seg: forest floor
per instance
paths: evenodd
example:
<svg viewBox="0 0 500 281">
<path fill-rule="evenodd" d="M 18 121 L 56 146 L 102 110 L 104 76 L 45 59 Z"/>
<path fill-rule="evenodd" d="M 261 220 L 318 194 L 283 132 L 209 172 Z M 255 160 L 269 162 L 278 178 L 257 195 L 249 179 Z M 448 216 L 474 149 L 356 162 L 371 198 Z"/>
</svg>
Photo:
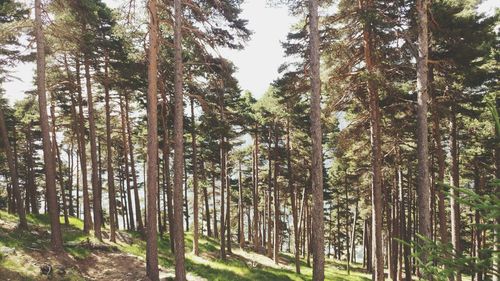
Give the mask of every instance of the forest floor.
<svg viewBox="0 0 500 281">
<path fill-rule="evenodd" d="M 118 243 L 100 242 L 82 233 L 83 222 L 75 218 L 70 218 L 70 225 L 62 224 L 65 254 L 57 255 L 50 251 L 50 237 L 48 216 L 42 215 L 28 215 L 29 231 L 21 232 L 16 229 L 17 217 L 0 210 L 0 280 L 118 280 L 131 281 L 148 280 L 145 274 L 145 243 L 136 232 L 118 231 Z M 188 272 L 188 280 L 210 280 L 251 281 L 255 280 L 292 281 L 312 280 L 312 269 L 302 260 L 301 274 L 296 274 L 294 270 L 293 257 L 289 255 L 281 255 L 280 265 L 275 265 L 274 261 L 263 255 L 241 249 L 234 245 L 226 261 L 218 259 L 219 245 L 216 240 L 204 236 L 199 242 L 200 252 L 199 258 L 192 254 L 192 234 L 186 233 L 186 268 Z M 353 281 L 370 280 L 369 276 L 356 263 L 348 274 L 345 263 L 327 258 L 325 272 L 327 280 Z M 165 280 L 173 280 L 174 273 L 173 258 L 168 237 L 161 237 L 159 243 L 160 279 Z M 104 236 L 108 237 L 105 229 Z"/>
</svg>

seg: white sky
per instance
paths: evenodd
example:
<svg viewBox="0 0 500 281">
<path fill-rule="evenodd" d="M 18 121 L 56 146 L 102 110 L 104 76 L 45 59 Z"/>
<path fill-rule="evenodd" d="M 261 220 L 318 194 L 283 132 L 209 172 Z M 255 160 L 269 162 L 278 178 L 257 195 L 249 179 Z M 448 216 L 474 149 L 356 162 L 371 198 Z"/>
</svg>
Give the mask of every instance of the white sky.
<svg viewBox="0 0 500 281">
<path fill-rule="evenodd" d="M 259 97 L 265 92 L 271 82 L 278 77 L 277 69 L 285 60 L 280 42 L 284 40 L 291 26 L 296 20 L 288 14 L 287 8 L 281 7 L 270 7 L 266 4 L 267 0 L 246 0 L 243 6 L 243 12 L 242 17 L 249 20 L 248 28 L 253 31 L 253 35 L 244 50 L 239 51 L 231 50 L 221 50 L 221 55 L 233 61 L 238 68 L 236 75 L 242 89 L 251 91 L 254 96 Z M 34 63 L 29 63 L 23 64 L 21 63 L 11 70 L 11 75 L 17 78 L 3 84 L 6 91 L 6 95 L 11 104 L 15 101 L 23 98 L 25 91 L 33 89 L 33 79 Z M 500 1 L 494 0 L 486 0 L 479 8 L 480 12 L 493 13 L 495 7 L 500 9 Z M 124 1 L 110 0 L 105 0 L 111 7 L 115 7 Z"/>
</svg>

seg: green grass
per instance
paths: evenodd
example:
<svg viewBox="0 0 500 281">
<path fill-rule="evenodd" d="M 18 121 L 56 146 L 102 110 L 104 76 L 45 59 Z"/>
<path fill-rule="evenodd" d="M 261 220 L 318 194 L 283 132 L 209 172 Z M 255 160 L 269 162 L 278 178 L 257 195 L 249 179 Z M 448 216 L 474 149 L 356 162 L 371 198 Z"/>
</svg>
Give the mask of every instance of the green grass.
<svg viewBox="0 0 500 281">
<path fill-rule="evenodd" d="M 192 243 L 193 237 L 191 233 L 186 233 L 185 237 L 186 253 L 186 270 L 192 274 L 211 280 L 243 281 L 260 280 L 293 281 L 304 281 L 312 279 L 312 269 L 306 265 L 305 261 L 301 262 L 301 274 L 294 273 L 293 256 L 285 253 L 281 257 L 287 264 L 279 267 L 271 266 L 272 262 L 265 257 L 240 250 L 234 245 L 234 254 L 229 255 L 225 262 L 218 258 L 220 247 L 217 240 L 207 237 L 203 237 L 199 240 L 200 256 L 198 257 L 192 254 Z M 0 230 L 0 245 L 29 251 L 30 247 L 45 250 L 50 249 L 49 221 L 47 215 L 29 215 L 28 220 L 30 231 L 26 232 L 15 231 L 4 233 Z M 370 280 L 368 275 L 364 274 L 357 264 L 353 266 L 349 275 L 345 269 L 346 265 L 341 262 L 327 259 L 325 270 L 326 280 L 355 281 Z M 121 252 L 130 254 L 145 258 L 146 252 L 146 244 L 139 233 L 132 231 L 121 231 L 120 235 L 128 236 L 128 243 L 118 242 L 116 245 Z M 162 268 L 170 273 L 174 271 L 174 258 L 170 250 L 170 241 L 168 235 L 158 238 L 159 263 Z M 64 242 L 78 242 L 89 239 L 94 240 L 82 233 L 83 222 L 75 218 L 71 218 L 68 226 L 62 225 Z M 25 268 L 18 266 L 22 261 L 11 258 L 0 258 L 0 269 L 15 270 L 28 280 L 38 280 L 36 279 L 28 279 L 38 272 L 38 268 Z M 91 254 L 90 250 L 75 245 L 65 247 L 66 252 L 71 256 L 77 259 L 84 259 Z M 17 217 L 0 210 L 0 220 L 13 222 L 17 222 Z M 67 280 L 80 280 L 76 273 L 71 273 Z"/>
</svg>

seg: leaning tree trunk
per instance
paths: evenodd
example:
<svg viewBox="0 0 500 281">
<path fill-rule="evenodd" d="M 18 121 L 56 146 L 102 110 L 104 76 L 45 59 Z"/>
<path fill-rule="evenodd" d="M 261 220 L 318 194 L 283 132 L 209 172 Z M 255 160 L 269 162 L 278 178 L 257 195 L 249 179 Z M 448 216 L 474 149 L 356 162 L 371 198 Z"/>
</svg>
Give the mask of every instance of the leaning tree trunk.
<svg viewBox="0 0 500 281">
<path fill-rule="evenodd" d="M 19 184 L 17 167 L 15 159 L 11 149 L 6 126 L 3 110 L 0 110 L 0 131 L 1 137 L 4 147 L 5 152 L 7 157 L 7 161 L 10 173 L 12 190 L 13 191 L 16 203 L 16 209 L 19 216 L 19 228 L 25 231 L 28 227 L 26 217 L 26 213 L 22 198 L 21 197 L 21 193 L 19 188 Z"/>
<path fill-rule="evenodd" d="M 182 60 L 182 36 L 181 32 L 182 22 L 182 0 L 174 0 L 174 12 L 175 16 L 174 25 L 174 111 L 174 192 L 173 196 L 174 210 L 174 230 L 175 266 L 176 280 L 181 281 L 186 280 L 184 240 L 184 234 L 182 220 L 183 215 L 182 210 L 182 202 L 183 196 L 182 192 L 183 166 L 184 159 L 183 136 L 183 69 Z"/>
<path fill-rule="evenodd" d="M 45 167 L 46 181 L 46 195 L 51 227 L 51 243 L 52 249 L 56 252 L 63 252 L 63 244 L 61 229 L 59 219 L 58 207 L 56 189 L 56 179 L 55 158 L 53 152 L 50 138 L 46 96 L 45 53 L 45 41 L 42 26 L 42 20 L 41 16 L 42 12 L 42 7 L 41 0 L 35 0 L 35 28 L 37 51 L 37 85 L 40 116 L 40 122 L 42 134 L 43 150 Z"/>
<path fill-rule="evenodd" d="M 314 230 L 313 235 L 314 244 L 312 242 L 313 258 L 313 280 L 324 280 L 324 224 L 323 220 L 324 216 L 323 204 L 323 180 L 322 139 L 321 116 L 320 59 L 318 21 L 318 0 L 310 0 L 309 5 L 310 55 L 311 101 L 311 128 L 312 150 L 312 196 L 313 194 L 312 222 Z"/>
<path fill-rule="evenodd" d="M 150 18 L 149 23 L 149 39 L 148 62 L 147 125 L 147 133 L 148 137 L 147 142 L 147 213 L 146 219 L 147 223 L 146 228 L 146 248 L 147 276 L 153 281 L 159 281 L 158 254 L 157 225 L 157 213 L 158 173 L 157 164 L 158 166 L 158 132 L 157 123 L 158 119 L 157 114 L 157 86 L 158 64 L 158 40 L 159 36 L 158 25 L 157 0 L 149 0 L 148 5 L 149 14 Z"/>
</svg>

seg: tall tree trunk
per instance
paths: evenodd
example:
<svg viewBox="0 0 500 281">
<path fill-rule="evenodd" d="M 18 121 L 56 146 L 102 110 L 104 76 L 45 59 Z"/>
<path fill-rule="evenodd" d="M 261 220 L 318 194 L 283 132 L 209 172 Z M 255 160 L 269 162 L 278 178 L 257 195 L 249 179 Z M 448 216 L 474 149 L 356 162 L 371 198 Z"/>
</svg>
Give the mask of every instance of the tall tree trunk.
<svg viewBox="0 0 500 281">
<path fill-rule="evenodd" d="M 50 138 L 46 96 L 45 53 L 45 40 L 42 27 L 42 20 L 41 16 L 42 12 L 42 7 L 41 0 L 35 0 L 35 28 L 37 51 L 37 83 L 38 97 L 43 146 L 46 180 L 47 202 L 51 227 L 51 243 L 52 249 L 56 252 L 61 252 L 63 251 L 61 227 L 60 227 L 57 198 L 56 189 L 56 179 L 55 158 L 53 152 Z"/>
<path fill-rule="evenodd" d="M 84 65 L 86 85 L 87 98 L 88 110 L 89 130 L 90 134 L 90 145 L 92 170 L 91 177 L 93 201 L 94 232 L 95 236 L 98 240 L 102 241 L 101 226 L 102 228 L 101 212 L 102 204 L 101 197 L 101 193 L 99 183 L 98 169 L 97 150 L 96 139 L 97 141 L 95 118 L 94 106 L 91 82 L 90 67 L 90 60 L 88 52 L 84 52 Z M 84 34 L 86 31 L 84 29 Z"/>
<path fill-rule="evenodd" d="M 245 241 L 244 230 L 244 208 L 243 204 L 242 175 L 241 163 L 241 159 L 239 159 L 238 162 L 238 202 L 239 230 L 239 244 L 240 248 L 244 248 Z"/>
<path fill-rule="evenodd" d="M 78 97 L 78 121 L 77 128 L 76 132 L 79 146 L 80 157 L 80 161 L 82 177 L 82 192 L 83 202 L 84 226 L 83 231 L 86 235 L 93 227 L 93 225 L 90 207 L 90 202 L 88 188 L 87 165 L 86 142 L 85 138 L 86 136 L 85 132 L 85 128 L 83 108 L 83 102 L 81 81 L 80 70 L 80 63 L 78 58 L 76 58 L 76 81 Z"/>
<path fill-rule="evenodd" d="M 174 0 L 174 12 L 175 16 L 174 27 L 174 89 L 174 177 L 174 194 L 173 198 L 174 208 L 174 221 L 175 225 L 174 229 L 175 259 L 175 272 L 177 281 L 184 281 L 186 278 L 185 261 L 184 234 L 182 220 L 182 201 L 183 197 L 182 190 L 183 168 L 184 157 L 183 136 L 183 76 L 182 53 L 182 37 L 181 33 L 182 25 L 182 0 Z"/>
<path fill-rule="evenodd" d="M 253 237 L 254 251 L 259 252 L 260 247 L 259 234 L 259 212 L 258 208 L 259 202 L 259 192 L 258 188 L 259 180 L 259 151 L 258 147 L 259 143 L 258 138 L 258 127 L 255 130 L 254 142 L 253 157 L 253 187 L 252 191 L 253 207 Z"/>
<path fill-rule="evenodd" d="M 212 164 L 212 168 L 213 170 L 211 171 L 212 181 L 212 194 L 213 208 L 214 226 L 213 225 L 214 230 L 215 238 L 218 238 L 217 216 L 216 201 L 216 192 L 215 175 L 215 171 L 214 164 Z"/>
<path fill-rule="evenodd" d="M 164 174 L 166 185 L 166 189 L 168 220 L 170 240 L 170 244 L 171 252 L 173 253 L 175 252 L 174 245 L 174 241 L 171 237 L 174 237 L 174 219 L 172 197 L 172 189 L 170 177 L 170 136 L 168 122 L 168 103 L 166 94 L 163 90 L 162 94 L 163 106 L 161 107 L 163 111 L 161 121 L 162 119 L 163 133 L 163 144 L 162 151 L 164 163 Z"/>
<path fill-rule="evenodd" d="M 210 213 L 208 193 L 207 184 L 203 184 L 202 186 L 203 190 L 205 209 L 206 218 L 207 230 L 207 234 L 209 237 L 213 237 L 213 235 L 211 225 L 211 217 Z M 202 170 L 202 176 L 203 182 L 206 182 L 206 174 L 205 165 L 203 159 L 201 164 L 202 166 L 201 172 Z"/>
<path fill-rule="evenodd" d="M 279 240 L 280 230 L 279 225 L 280 221 L 279 198 L 278 175 L 279 171 L 278 152 L 279 139 L 278 134 L 278 126 L 275 122 L 274 129 L 274 177 L 273 188 L 274 208 L 274 227 L 273 225 L 274 231 L 274 248 L 273 257 L 275 264 L 279 264 Z"/>
<path fill-rule="evenodd" d="M 273 243 L 271 239 L 271 235 L 272 231 L 273 223 L 271 212 L 272 200 L 273 200 L 272 191 L 272 186 L 273 180 L 272 173 L 273 175 L 272 168 L 272 128 L 273 127 L 269 126 L 269 130 L 268 141 L 269 142 L 268 149 L 268 181 L 267 206 L 267 254 L 270 258 L 273 256 L 272 245 Z"/>
<path fill-rule="evenodd" d="M 384 280 L 384 266 L 382 232 L 382 181 L 382 174 L 381 170 L 382 162 L 380 118 L 379 97 L 378 90 L 372 77 L 369 77 L 367 82 L 368 87 L 370 118 L 372 165 L 372 229 L 371 233 L 372 241 L 372 260 L 374 267 L 372 278 L 377 281 Z M 375 70 L 374 59 L 372 52 L 373 48 L 372 35 L 372 28 L 369 22 L 363 26 L 364 56 L 367 71 L 370 75 L 374 75 Z M 359 5 L 360 8 L 366 10 L 372 9 L 373 3 L 371 0 L 365 2 L 360 0 Z"/>
<path fill-rule="evenodd" d="M 110 229 L 110 242 L 116 242 L 116 230 L 115 232 L 116 224 L 115 222 L 116 204 L 114 179 L 113 162 L 112 140 L 111 137 L 111 118 L 109 84 L 109 77 L 108 70 L 109 58 L 107 52 L 105 56 L 104 75 L 105 75 L 104 80 L 105 104 L 106 118 L 106 139 L 107 161 L 107 174 L 109 201 L 109 207 Z"/>
<path fill-rule="evenodd" d="M 300 247 L 299 228 L 299 224 L 297 207 L 298 191 L 297 185 L 294 181 L 293 170 L 291 158 L 291 148 L 290 125 L 290 121 L 287 117 L 286 126 L 286 141 L 287 159 L 288 181 L 289 189 L 291 192 L 291 198 L 292 218 L 293 222 L 294 244 L 295 270 L 297 274 L 300 274 L 300 258 L 299 251 Z"/>
<path fill-rule="evenodd" d="M 451 216 L 451 238 L 454 249 L 456 255 L 461 255 L 460 230 L 461 226 L 460 219 L 460 206 L 458 201 L 459 199 L 459 191 L 456 189 L 460 187 L 459 178 L 459 167 L 458 136 L 457 129 L 456 112 L 456 108 L 455 101 L 453 101 L 452 110 L 450 120 L 450 143 L 451 165 L 451 182 L 454 188 L 451 191 L 452 195 L 450 200 L 451 210 L 450 212 Z M 461 281 L 461 273 L 458 269 L 456 272 L 456 281 Z"/>
<path fill-rule="evenodd" d="M 312 221 L 314 230 L 312 247 L 313 253 L 313 281 L 324 280 L 324 224 L 323 219 L 324 215 L 323 204 L 323 180 L 322 139 L 321 116 L 320 55 L 319 44 L 318 17 L 318 0 L 310 0 L 309 5 L 310 56 L 311 102 L 311 128 L 312 150 L 312 178 L 313 200 Z"/>
<path fill-rule="evenodd" d="M 132 133 L 129 115 L 130 108 L 129 107 L 129 99 L 128 95 L 125 95 L 125 114 L 127 129 L 128 145 L 129 149 L 131 173 L 134 187 L 133 186 L 134 194 L 135 210 L 135 214 L 137 225 L 137 231 L 142 232 L 144 228 L 141 212 L 141 207 L 139 195 L 139 190 L 136 169 L 135 162 L 133 145 L 132 140 Z M 132 221 L 133 217 L 131 214 L 130 218 Z M 129 201 L 129 204 L 132 205 L 132 201 Z"/>
<path fill-rule="evenodd" d="M 19 184 L 18 175 L 17 165 L 13 153 L 11 149 L 10 142 L 8 136 L 3 110 L 0 110 L 0 132 L 5 152 L 7 157 L 7 161 L 9 169 L 11 180 L 12 191 L 13 191 L 16 203 L 16 209 L 19 216 L 19 228 L 22 230 L 26 230 L 28 227 L 26 217 L 26 212 L 21 195 Z"/>
<path fill-rule="evenodd" d="M 431 239 L 430 219 L 430 197 L 429 168 L 428 157 L 429 159 L 428 144 L 428 127 L 427 123 L 428 101 L 428 24 L 427 16 L 428 0 L 417 0 L 418 26 L 418 46 L 417 69 L 417 140 L 418 166 L 417 189 L 419 220 L 418 230 L 421 236 Z M 423 264 L 427 263 L 427 253 L 422 253 L 421 258 Z M 423 276 L 426 278 L 431 276 Z"/>
<path fill-rule="evenodd" d="M 124 169 L 127 201 L 128 201 L 127 207 L 126 212 L 127 210 L 127 217 L 128 229 L 135 230 L 134 213 L 133 211 L 132 200 L 130 181 L 129 166 L 128 158 L 129 154 L 130 146 L 129 140 L 127 138 L 127 134 L 132 134 L 128 130 L 127 125 L 126 114 L 126 105 L 125 107 L 121 94 L 120 97 L 120 104 L 121 126 L 121 131 L 122 141 L 124 148 L 123 154 L 124 164 Z M 137 216 L 140 216 L 140 213 L 136 213 Z M 125 92 L 124 96 L 128 95 Z M 127 99 L 127 97 L 124 98 Z"/>
<path fill-rule="evenodd" d="M 194 100 L 192 97 L 190 101 L 191 105 L 191 113 L 192 135 L 192 148 L 193 182 L 193 197 L 194 195 L 193 202 L 193 228 L 194 226 L 193 235 L 193 252 L 197 257 L 199 254 L 199 248 L 198 244 L 199 236 L 199 220 L 198 222 L 199 216 L 198 211 L 199 207 L 198 198 L 199 197 L 198 192 L 198 171 L 197 167 L 198 163 L 197 156 L 196 130 L 196 125 L 194 111 Z"/>
<path fill-rule="evenodd" d="M 220 145 L 220 179 L 221 183 L 220 202 L 221 209 L 220 224 L 221 224 L 220 231 L 220 244 L 221 242 L 220 251 L 221 259 L 226 260 L 226 225 L 225 194 L 227 184 L 226 167 L 225 137 L 221 132 L 219 147 Z M 221 121 L 223 125 L 225 121 L 224 106 L 224 98 L 223 85 L 225 84 L 221 81 L 221 87 L 219 95 L 219 108 L 221 116 Z"/>
<path fill-rule="evenodd" d="M 158 156 L 157 95 L 158 56 L 158 39 L 159 35 L 158 27 L 157 0 L 148 0 L 149 20 L 149 39 L 148 62 L 148 82 L 147 105 L 147 203 L 147 211 L 146 240 L 147 244 L 146 249 L 147 273 L 148 277 L 153 281 L 159 281 L 158 254 L 157 227 L 157 205 L 158 183 Z"/>
<path fill-rule="evenodd" d="M 62 162 L 56 136 L 56 125 L 55 106 L 54 97 L 55 96 L 51 95 L 50 104 L 50 113 L 52 121 L 52 127 L 51 125 L 52 135 L 52 142 L 54 155 L 56 158 L 58 171 L 58 175 L 56 175 L 56 178 L 59 178 L 59 183 L 61 191 L 62 206 L 65 225 L 69 225 L 68 211 L 67 209 L 65 189 L 64 176 L 62 169 Z"/>
<path fill-rule="evenodd" d="M 26 191 L 30 194 L 29 199 L 29 205 L 26 205 L 27 212 L 30 204 L 31 208 L 31 211 L 34 215 L 39 213 L 37 197 L 37 190 L 35 184 L 34 166 L 33 155 L 34 154 L 32 133 L 33 121 L 30 122 L 26 131 L 27 149 L 27 167 L 28 171 L 27 186 L 28 190 Z"/>
<path fill-rule="evenodd" d="M 232 253 L 231 236 L 231 199 L 232 198 L 231 191 L 231 184 L 229 174 L 229 165 L 227 165 L 228 161 L 228 148 L 223 151 L 225 152 L 226 172 L 226 204 L 227 204 L 226 211 L 226 229 L 227 233 L 226 235 L 227 243 L 226 241 L 227 247 L 227 251 L 228 253 Z"/>
<path fill-rule="evenodd" d="M 346 223 L 345 227 L 346 241 L 346 252 L 347 270 L 348 276 L 350 273 L 350 246 L 349 242 L 350 222 L 349 199 L 348 187 L 347 178 L 347 170 L 345 170 L 345 177 L 344 181 L 345 189 L 345 205 Z"/>
</svg>

